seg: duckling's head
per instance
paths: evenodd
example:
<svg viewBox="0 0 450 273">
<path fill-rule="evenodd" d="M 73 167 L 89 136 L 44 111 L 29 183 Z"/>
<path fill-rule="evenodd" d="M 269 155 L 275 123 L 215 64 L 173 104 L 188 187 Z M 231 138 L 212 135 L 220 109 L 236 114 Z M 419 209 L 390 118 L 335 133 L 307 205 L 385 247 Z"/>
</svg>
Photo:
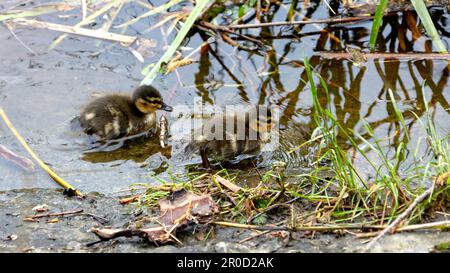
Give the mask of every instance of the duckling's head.
<svg viewBox="0 0 450 273">
<path fill-rule="evenodd" d="M 158 90 L 153 87 L 149 85 L 144 85 L 137 88 L 134 92 L 132 98 L 133 103 L 139 111 L 145 114 L 154 112 L 158 110 L 162 110 L 170 112 L 174 109 L 170 106 L 164 103 L 161 95 Z"/>
</svg>

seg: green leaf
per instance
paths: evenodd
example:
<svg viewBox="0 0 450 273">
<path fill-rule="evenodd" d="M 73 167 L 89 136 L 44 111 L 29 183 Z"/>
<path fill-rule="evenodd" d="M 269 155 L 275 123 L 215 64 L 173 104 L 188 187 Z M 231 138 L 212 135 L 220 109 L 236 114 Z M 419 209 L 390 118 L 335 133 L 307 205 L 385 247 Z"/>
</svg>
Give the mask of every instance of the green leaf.
<svg viewBox="0 0 450 273">
<path fill-rule="evenodd" d="M 372 52 L 375 49 L 376 41 L 383 17 L 385 9 L 386 9 L 388 2 L 388 0 L 381 0 L 379 5 L 377 7 L 374 20 L 372 24 L 369 46 Z"/>
<path fill-rule="evenodd" d="M 427 33 L 431 38 L 435 46 L 440 53 L 447 53 L 446 47 L 445 46 L 441 40 L 437 31 L 430 16 L 425 4 L 423 0 L 411 0 L 411 2 L 416 10 L 420 18 L 421 22 L 425 29 Z"/>
</svg>

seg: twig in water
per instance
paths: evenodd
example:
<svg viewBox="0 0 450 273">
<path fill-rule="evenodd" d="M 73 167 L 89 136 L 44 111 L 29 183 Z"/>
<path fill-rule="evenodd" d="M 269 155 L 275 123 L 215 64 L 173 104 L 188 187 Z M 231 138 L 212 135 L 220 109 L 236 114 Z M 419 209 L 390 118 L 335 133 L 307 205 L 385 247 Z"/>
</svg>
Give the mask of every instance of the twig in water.
<svg viewBox="0 0 450 273">
<path fill-rule="evenodd" d="M 87 5 L 86 0 L 81 0 L 82 12 L 82 20 L 85 20 L 86 19 L 87 9 Z"/>
<path fill-rule="evenodd" d="M 95 30 L 78 27 L 68 26 L 59 24 L 44 22 L 36 20 L 26 19 L 16 19 L 12 22 L 25 26 L 29 26 L 39 28 L 48 29 L 61 32 L 84 36 L 111 41 L 118 42 L 127 47 L 134 43 L 136 41 L 137 37 L 107 32 L 100 30 Z"/>
<path fill-rule="evenodd" d="M 40 165 L 39 166 L 47 172 L 53 180 L 63 187 L 67 190 L 74 194 L 80 196 L 84 196 L 81 192 L 77 190 L 66 181 L 62 178 L 60 177 L 41 160 L 34 152 L 25 141 L 17 131 L 14 127 L 6 114 L 2 108 L 0 106 L 0 115 L 4 121 L 7 126 L 16 138 L 22 145 L 36 162 Z"/>
<path fill-rule="evenodd" d="M 340 18 L 336 18 L 317 20 L 300 21 L 280 22 L 257 23 L 253 24 L 247 24 L 231 25 L 227 26 L 227 28 L 232 29 L 239 29 L 258 28 L 262 27 L 281 26 L 292 26 L 296 25 L 315 24 L 330 24 L 345 23 L 358 21 L 369 20 L 374 18 L 374 16 L 360 16 L 356 17 Z"/>
<path fill-rule="evenodd" d="M 446 60 L 450 59 L 450 53 L 361 53 L 368 59 L 420 59 L 428 59 L 433 60 L 438 59 L 442 59 Z M 342 52 L 317 52 L 320 57 L 327 59 L 348 59 L 352 57 L 352 53 Z"/>
<path fill-rule="evenodd" d="M 265 44 L 258 39 L 253 38 L 246 35 L 241 34 L 232 30 L 228 27 L 216 25 L 208 22 L 200 22 L 199 25 L 206 28 L 216 31 L 224 32 L 226 33 L 235 35 L 242 38 L 243 39 L 250 41 L 264 48 L 267 47 Z"/>
<path fill-rule="evenodd" d="M 29 47 L 17 36 L 13 30 L 12 26 L 11 26 L 10 22 L 4 22 L 4 24 L 8 29 L 10 32 L 22 46 L 26 49 L 31 53 L 35 55 L 36 55 L 36 52 L 35 52 Z"/>
</svg>

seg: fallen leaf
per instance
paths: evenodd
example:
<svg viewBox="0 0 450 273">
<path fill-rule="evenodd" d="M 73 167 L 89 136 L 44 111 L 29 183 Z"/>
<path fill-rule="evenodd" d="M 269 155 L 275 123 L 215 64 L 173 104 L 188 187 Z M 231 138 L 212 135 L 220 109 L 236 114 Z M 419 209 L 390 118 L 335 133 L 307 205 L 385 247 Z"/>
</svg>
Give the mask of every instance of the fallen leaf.
<svg viewBox="0 0 450 273">
<path fill-rule="evenodd" d="M 59 222 L 59 219 L 57 218 L 52 218 L 54 219 L 47 220 L 46 223 L 55 223 Z"/>
<path fill-rule="evenodd" d="M 162 200 L 158 203 L 160 211 L 160 220 L 163 224 L 168 225 L 180 223 L 186 220 L 191 216 L 197 216 L 201 217 L 206 216 L 210 216 L 218 211 L 218 209 L 215 203 L 212 199 L 210 195 L 204 195 L 200 196 L 182 189 L 173 193 L 171 197 Z"/>
<path fill-rule="evenodd" d="M 166 75 L 175 70 L 176 68 L 188 65 L 196 61 L 190 58 L 182 58 L 182 56 L 180 52 L 178 52 L 178 53 L 167 65 L 165 75 Z"/>
</svg>

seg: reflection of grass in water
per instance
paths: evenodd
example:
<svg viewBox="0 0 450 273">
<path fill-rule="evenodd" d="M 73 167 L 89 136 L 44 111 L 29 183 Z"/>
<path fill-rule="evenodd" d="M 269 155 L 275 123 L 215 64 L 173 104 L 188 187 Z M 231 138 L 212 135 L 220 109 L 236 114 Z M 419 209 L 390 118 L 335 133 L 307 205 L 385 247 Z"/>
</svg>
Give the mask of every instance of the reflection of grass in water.
<svg viewBox="0 0 450 273">
<path fill-rule="evenodd" d="M 383 222 L 383 217 L 390 218 L 395 216 L 403 211 L 411 199 L 413 199 L 423 191 L 423 185 L 450 170 L 450 154 L 448 137 L 443 137 L 438 134 L 427 107 L 427 123 L 423 124 L 417 115 L 415 116 L 423 126 L 427 133 L 426 137 L 427 141 L 423 141 L 413 148 L 406 123 L 391 90 L 389 90 L 390 99 L 397 119 L 400 123 L 401 132 L 405 134 L 406 141 L 402 140 L 397 146 L 393 156 L 389 157 L 380 145 L 381 140 L 376 139 L 372 141 L 365 139 L 359 134 L 341 126 L 330 109 L 322 106 L 319 102 L 318 89 L 314 82 L 313 73 L 309 64 L 305 61 L 312 92 L 315 112 L 314 119 L 323 136 L 321 145 L 323 152 L 322 158 L 326 158 L 331 161 L 331 165 L 326 167 L 318 167 L 309 175 L 312 180 L 316 179 L 318 172 L 323 169 L 331 170 L 334 174 L 327 181 L 331 183 L 336 182 L 341 192 L 347 192 L 350 200 L 341 200 L 343 205 L 350 205 L 350 209 L 340 210 L 335 204 L 336 211 L 334 215 L 340 217 L 350 213 L 350 217 L 341 220 L 353 220 L 355 215 L 371 216 L 377 218 L 377 214 L 381 212 Z M 372 169 L 375 176 L 371 181 L 364 181 L 356 170 L 347 151 L 342 149 L 341 145 L 337 142 L 336 137 L 338 131 L 344 134 L 351 147 L 358 151 Z M 428 145 L 430 156 L 419 160 L 418 149 L 420 144 Z M 421 216 L 425 209 L 430 203 L 426 202 L 417 208 L 409 218 L 414 219 Z M 413 162 L 410 166 L 403 168 L 400 174 L 400 169 L 408 151 L 412 151 Z M 355 138 L 361 141 L 368 150 L 375 153 L 378 165 L 370 159 L 366 150 L 355 142 Z M 434 199 L 441 193 L 448 194 L 449 184 L 442 189 L 434 193 L 434 197 L 428 200 Z M 321 89 L 328 98 L 328 89 L 322 78 L 318 76 L 320 81 Z M 373 129 L 364 121 L 364 127 L 370 137 L 374 136 Z M 411 187 L 412 182 L 415 182 L 415 188 Z M 315 195 L 314 190 L 309 195 Z"/>
</svg>

